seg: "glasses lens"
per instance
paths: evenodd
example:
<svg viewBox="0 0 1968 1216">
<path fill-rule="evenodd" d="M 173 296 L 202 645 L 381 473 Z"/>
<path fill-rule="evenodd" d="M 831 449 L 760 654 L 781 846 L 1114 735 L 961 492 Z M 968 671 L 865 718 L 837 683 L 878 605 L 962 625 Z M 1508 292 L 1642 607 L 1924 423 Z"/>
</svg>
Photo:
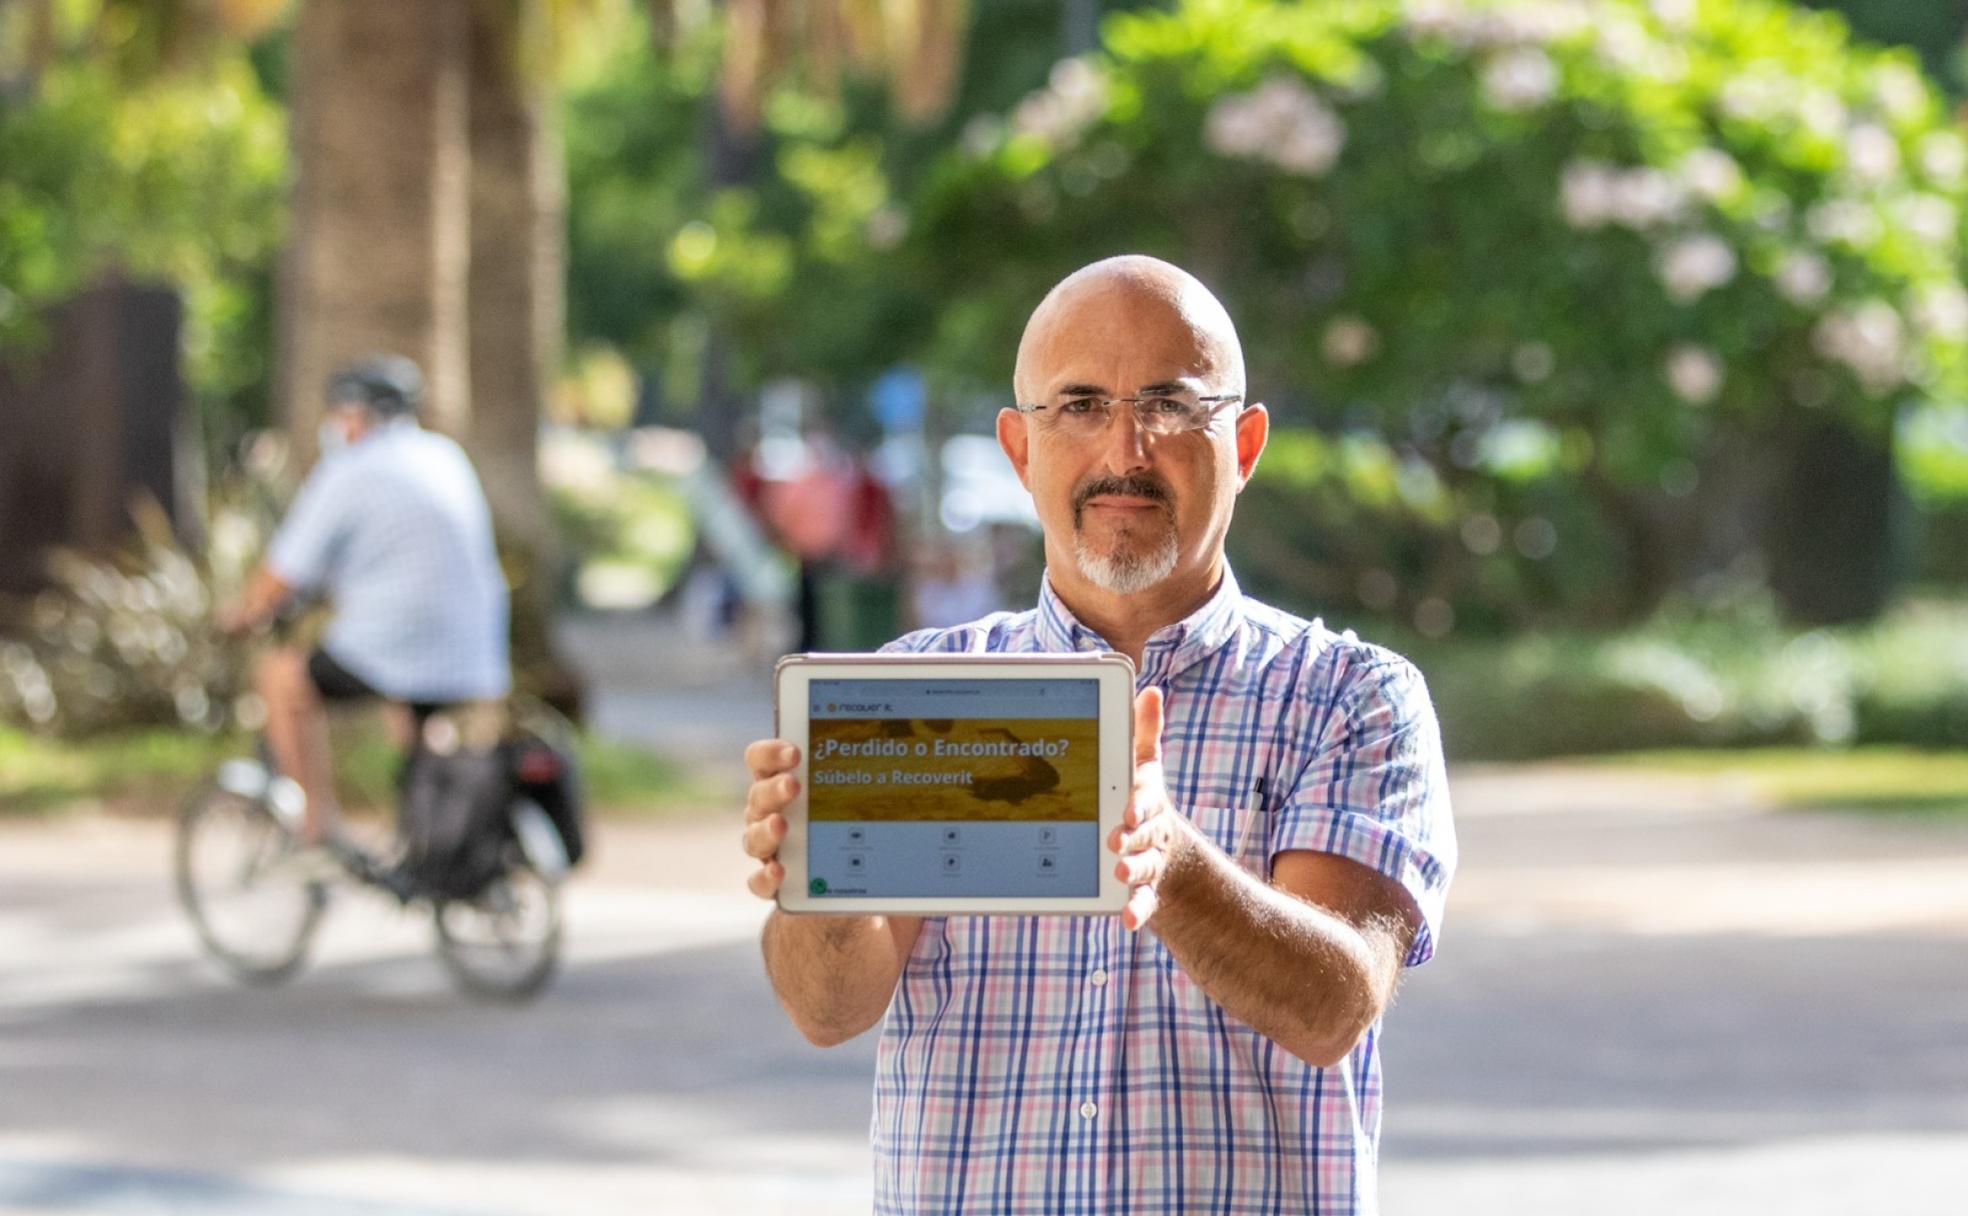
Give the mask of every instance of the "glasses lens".
<svg viewBox="0 0 1968 1216">
<path fill-rule="evenodd" d="M 1159 434 L 1174 434 L 1203 428 L 1208 425 L 1218 402 L 1206 402 L 1193 392 L 1174 392 L 1136 398 L 1108 399 L 1087 397 L 1065 399 L 1040 412 L 1041 424 L 1053 429 L 1078 434 L 1094 434 L 1105 430 L 1116 408 L 1131 408 L 1143 430 Z"/>
<path fill-rule="evenodd" d="M 1077 434 L 1095 433 L 1104 429 L 1112 415 L 1113 403 L 1099 398 L 1074 398 L 1061 401 L 1044 412 L 1041 417 L 1055 429 Z"/>
<path fill-rule="evenodd" d="M 1141 398 L 1136 407 L 1137 414 L 1146 429 L 1159 433 L 1176 433 L 1199 428 L 1208 422 L 1209 412 L 1194 393 L 1174 393 Z"/>
</svg>

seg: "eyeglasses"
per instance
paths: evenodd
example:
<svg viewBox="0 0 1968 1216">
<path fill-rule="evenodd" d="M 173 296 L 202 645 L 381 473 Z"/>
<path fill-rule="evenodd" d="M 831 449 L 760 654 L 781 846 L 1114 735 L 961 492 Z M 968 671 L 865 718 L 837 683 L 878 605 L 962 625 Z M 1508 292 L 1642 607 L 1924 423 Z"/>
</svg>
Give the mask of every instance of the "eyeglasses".
<svg viewBox="0 0 1968 1216">
<path fill-rule="evenodd" d="M 1085 437 L 1103 432 L 1110 424 L 1117 406 L 1130 406 L 1137 422 L 1148 434 L 1169 435 L 1204 429 L 1223 406 L 1242 401 L 1242 395 L 1201 396 L 1185 390 L 1130 397 L 1074 397 L 1052 405 L 1018 404 L 1013 408 L 1029 417 L 1037 414 L 1039 424 L 1047 429 Z"/>
</svg>

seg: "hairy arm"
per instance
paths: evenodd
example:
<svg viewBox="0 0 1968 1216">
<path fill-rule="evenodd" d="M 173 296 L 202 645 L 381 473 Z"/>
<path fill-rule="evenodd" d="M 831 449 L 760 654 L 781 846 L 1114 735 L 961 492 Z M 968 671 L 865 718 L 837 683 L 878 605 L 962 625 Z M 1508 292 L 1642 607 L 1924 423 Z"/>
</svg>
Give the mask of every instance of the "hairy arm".
<svg viewBox="0 0 1968 1216">
<path fill-rule="evenodd" d="M 765 966 L 776 995 L 796 1027 L 812 1044 L 833 1047 L 871 1028 L 882 1018 L 922 924 L 918 918 L 789 916 L 775 909 L 768 919 L 762 937 Z"/>
<path fill-rule="evenodd" d="M 1237 864 L 1172 807 L 1164 781 L 1160 747 L 1162 704 L 1160 691 L 1149 689 L 1136 698 L 1136 779 L 1125 817 L 1109 844 L 1120 856 L 1118 875 L 1134 888 L 1123 918 L 1130 929 L 1152 924 L 1180 966 L 1222 1008 L 1308 1063 L 1329 1067 L 1346 1057 L 1385 1010 L 1424 916 L 1403 884 L 1347 857 L 1300 848 L 1277 853 L 1269 885 Z M 1433 770 L 1414 769 L 1423 783 L 1434 781 Z M 1376 719 L 1365 733 L 1379 739 L 1380 721 Z"/>
<path fill-rule="evenodd" d="M 1389 1004 L 1419 916 L 1398 884 L 1345 858 L 1303 851 L 1279 854 L 1268 887 L 1243 869 L 1181 820 L 1160 883 L 1161 906 L 1153 926 L 1182 969 L 1224 1010 L 1310 1064 L 1330 1067 L 1348 1055 Z"/>
</svg>

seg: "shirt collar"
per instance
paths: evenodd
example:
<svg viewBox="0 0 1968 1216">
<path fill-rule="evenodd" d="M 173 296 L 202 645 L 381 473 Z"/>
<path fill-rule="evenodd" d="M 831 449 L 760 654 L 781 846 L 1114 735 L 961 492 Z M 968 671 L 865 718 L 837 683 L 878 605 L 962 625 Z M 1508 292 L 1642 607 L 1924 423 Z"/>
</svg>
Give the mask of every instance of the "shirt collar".
<svg viewBox="0 0 1968 1216">
<path fill-rule="evenodd" d="M 1232 639 L 1243 620 L 1243 596 L 1233 573 L 1226 563 L 1223 578 L 1215 592 L 1190 615 L 1153 633 L 1145 643 L 1139 684 L 1164 684 L 1197 662 L 1215 652 Z M 1096 632 L 1080 622 L 1057 595 L 1048 576 L 1043 578 L 1037 616 L 1037 638 L 1041 652 L 1106 651 L 1112 647 Z"/>
</svg>

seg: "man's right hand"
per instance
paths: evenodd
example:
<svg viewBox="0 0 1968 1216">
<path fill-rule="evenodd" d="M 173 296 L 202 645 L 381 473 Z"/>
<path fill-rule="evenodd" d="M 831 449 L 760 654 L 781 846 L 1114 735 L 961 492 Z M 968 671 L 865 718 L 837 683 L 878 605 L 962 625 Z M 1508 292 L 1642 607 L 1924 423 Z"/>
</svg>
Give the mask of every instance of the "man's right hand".
<svg viewBox="0 0 1968 1216">
<path fill-rule="evenodd" d="M 798 793 L 800 783 L 792 774 L 799 762 L 799 748 L 781 739 L 755 741 L 746 750 L 746 762 L 753 780 L 748 792 L 742 840 L 746 855 L 761 863 L 746 880 L 749 891 L 763 899 L 774 899 L 784 879 L 784 868 L 776 856 L 788 826 L 783 812 Z"/>
<path fill-rule="evenodd" d="M 229 638 L 238 638 L 250 632 L 257 625 L 243 601 L 235 601 L 216 608 L 212 616 L 213 626 L 218 633 Z"/>
</svg>

